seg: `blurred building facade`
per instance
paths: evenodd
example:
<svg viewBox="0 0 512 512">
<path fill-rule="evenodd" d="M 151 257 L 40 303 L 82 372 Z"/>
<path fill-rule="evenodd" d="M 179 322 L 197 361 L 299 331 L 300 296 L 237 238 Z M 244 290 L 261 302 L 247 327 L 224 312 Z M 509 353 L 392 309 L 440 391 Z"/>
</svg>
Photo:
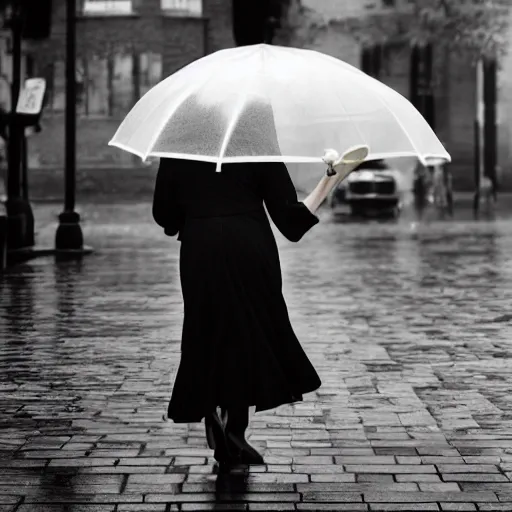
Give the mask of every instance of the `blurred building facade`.
<svg viewBox="0 0 512 512">
<path fill-rule="evenodd" d="M 345 20 L 350 17 L 354 18 L 372 15 L 387 15 L 389 9 L 406 0 L 301 0 L 302 5 L 307 8 L 316 28 L 311 38 L 303 37 L 306 46 L 344 60 L 374 76 L 411 100 L 411 68 L 412 62 L 410 50 L 391 46 L 383 46 L 375 62 L 365 62 L 365 55 L 361 44 L 347 32 Z M 449 56 L 440 78 L 442 83 L 436 86 L 433 104 L 433 116 L 435 120 L 435 131 L 453 157 L 452 167 L 455 189 L 472 189 L 474 182 L 475 154 L 475 123 L 478 99 L 476 70 L 473 63 L 458 56 Z M 500 63 L 497 79 L 497 116 L 498 146 L 497 165 L 499 182 L 508 190 L 512 190 L 512 51 Z M 512 13 L 509 12 L 510 23 L 508 39 L 512 47 Z M 432 50 L 436 59 L 435 45 Z M 403 166 L 411 165 L 404 161 Z"/>
<path fill-rule="evenodd" d="M 137 158 L 106 145 L 122 118 L 138 99 L 151 87 L 188 63 L 216 50 L 233 46 L 231 0 L 77 0 L 77 76 L 78 90 L 77 157 L 79 166 L 88 167 L 137 165 Z M 42 119 L 43 131 L 29 140 L 29 164 L 31 168 L 62 169 L 64 160 L 65 56 L 65 0 L 53 0 L 52 37 L 46 42 L 24 43 L 23 76 L 42 76 L 48 80 L 48 102 Z M 10 65 L 8 36 L 0 37 L 0 103 L 9 104 L 10 99 L 2 86 L 2 81 L 10 82 Z"/>
<path fill-rule="evenodd" d="M 79 167 L 118 166 L 140 165 L 140 159 L 106 145 L 119 123 L 138 98 L 159 81 L 192 61 L 216 50 L 233 46 L 232 0 L 77 0 L 78 52 L 77 70 L 79 119 L 77 138 Z M 368 63 L 362 45 L 347 32 L 344 20 L 386 12 L 397 0 L 290 0 L 289 19 L 302 15 L 301 6 L 306 8 L 315 23 L 305 24 L 296 32 L 295 38 L 280 41 L 278 36 L 274 43 L 312 48 L 337 57 L 365 70 L 407 97 L 411 95 L 411 54 L 389 46 L 383 49 L 377 63 Z M 48 82 L 48 103 L 43 118 L 43 131 L 29 140 L 29 164 L 31 168 L 62 169 L 64 160 L 65 48 L 65 0 L 54 0 L 52 35 L 48 41 L 31 45 L 24 43 L 23 76 L 44 76 Z M 453 169 L 456 188 L 472 188 L 473 181 L 475 137 L 474 126 L 477 109 L 477 89 L 475 68 L 468 62 L 456 58 L 450 60 L 444 86 L 437 89 L 434 106 L 437 132 L 453 156 Z M 498 78 L 498 165 L 501 170 L 500 182 L 512 190 L 512 51 L 502 60 Z M 11 65 L 8 36 L 0 33 L 0 107 L 8 108 Z"/>
</svg>

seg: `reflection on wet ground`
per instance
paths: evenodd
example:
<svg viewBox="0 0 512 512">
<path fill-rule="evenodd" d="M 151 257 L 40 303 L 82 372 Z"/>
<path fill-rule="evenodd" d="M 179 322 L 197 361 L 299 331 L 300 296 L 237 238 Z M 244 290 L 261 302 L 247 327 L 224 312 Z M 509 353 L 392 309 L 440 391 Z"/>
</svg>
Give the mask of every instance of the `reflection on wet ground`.
<svg viewBox="0 0 512 512">
<path fill-rule="evenodd" d="M 226 503 L 239 510 L 447 510 L 512 510 L 512 365 L 512 335 L 510 305 L 512 290 L 512 223 L 505 212 L 475 221 L 461 211 L 450 221 L 430 219 L 413 227 L 407 214 L 395 222 L 339 220 L 323 209 L 320 223 L 297 245 L 278 236 L 290 318 L 306 351 L 322 378 L 323 386 L 302 402 L 253 415 L 249 440 L 265 455 L 266 465 L 221 472 L 207 447 L 202 424 L 178 425 L 161 421 L 179 360 L 182 308 L 177 267 L 179 243 L 165 237 L 151 221 L 149 204 L 82 206 L 86 240 L 97 252 L 80 262 L 58 262 L 44 258 L 9 270 L 0 281 L 0 511 L 31 511 L 226 510 Z M 41 242 L 52 242 L 55 226 L 45 224 L 60 208 L 49 205 L 36 208 Z"/>
</svg>

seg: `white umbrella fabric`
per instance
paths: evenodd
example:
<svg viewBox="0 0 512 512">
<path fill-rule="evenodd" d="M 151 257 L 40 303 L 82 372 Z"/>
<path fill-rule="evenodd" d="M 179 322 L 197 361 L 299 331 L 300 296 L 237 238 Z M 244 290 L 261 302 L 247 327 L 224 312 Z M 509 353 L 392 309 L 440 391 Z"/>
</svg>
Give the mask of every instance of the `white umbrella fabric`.
<svg viewBox="0 0 512 512">
<path fill-rule="evenodd" d="M 402 95 L 347 63 L 316 51 L 260 44 L 222 50 L 195 61 L 161 82 L 144 95 L 127 115 L 109 144 L 135 154 L 145 160 L 149 157 L 166 157 L 215 162 L 219 171 L 222 163 L 276 161 L 280 162 L 321 163 L 325 148 L 335 148 L 341 155 L 349 148 L 362 145 L 370 147 L 368 159 L 414 156 L 427 166 L 429 160 L 450 161 L 450 156 L 426 121 L 412 104 Z"/>
</svg>

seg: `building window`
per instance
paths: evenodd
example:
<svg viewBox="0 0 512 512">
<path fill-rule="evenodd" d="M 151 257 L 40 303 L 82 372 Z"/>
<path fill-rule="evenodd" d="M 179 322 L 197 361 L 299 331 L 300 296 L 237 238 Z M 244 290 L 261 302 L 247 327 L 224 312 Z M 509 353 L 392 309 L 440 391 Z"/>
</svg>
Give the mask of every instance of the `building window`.
<svg viewBox="0 0 512 512">
<path fill-rule="evenodd" d="M 88 15 L 96 15 L 105 16 L 114 15 L 112 16 L 121 15 L 128 15 L 133 13 L 132 4 L 132 0 L 84 0 L 83 7 L 83 14 Z"/>
<path fill-rule="evenodd" d="M 131 55 L 118 54 L 107 57 L 93 57 L 77 59 L 76 79 L 77 83 L 77 95 L 76 99 L 77 113 L 80 117 L 122 119 L 132 107 L 137 100 L 162 79 L 162 55 L 151 53 L 135 53 Z M 58 115 L 64 113 L 66 93 L 65 80 L 65 63 L 61 61 L 55 61 L 47 72 L 49 103 L 49 113 Z"/>
<path fill-rule="evenodd" d="M 155 53 L 143 53 L 139 55 L 139 70 L 138 74 L 139 78 L 139 90 L 135 99 L 137 100 L 162 80 L 162 55 Z"/>
<path fill-rule="evenodd" d="M 161 0 L 161 8 L 166 14 L 178 16 L 202 16 L 202 0 Z"/>
</svg>

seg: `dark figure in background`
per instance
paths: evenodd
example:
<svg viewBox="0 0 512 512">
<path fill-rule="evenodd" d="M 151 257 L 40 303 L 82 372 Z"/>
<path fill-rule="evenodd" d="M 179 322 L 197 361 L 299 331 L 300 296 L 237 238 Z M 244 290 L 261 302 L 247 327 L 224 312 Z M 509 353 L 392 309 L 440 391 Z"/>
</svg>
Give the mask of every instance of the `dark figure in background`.
<svg viewBox="0 0 512 512">
<path fill-rule="evenodd" d="M 453 190 L 453 178 L 450 167 L 448 163 L 443 166 L 443 175 L 444 185 L 446 193 L 446 209 L 449 216 L 453 217 L 454 213 Z"/>
<path fill-rule="evenodd" d="M 414 207 L 418 220 L 422 219 L 426 208 L 429 203 L 429 197 L 431 189 L 431 181 L 428 169 L 418 162 L 414 172 L 413 191 L 414 203 Z"/>
<path fill-rule="evenodd" d="M 7 185 L 8 163 L 8 155 L 7 151 L 8 139 L 8 135 L 9 113 L 5 111 L 1 106 L 0 109 L 0 202 L 4 203 L 7 199 Z"/>
</svg>

